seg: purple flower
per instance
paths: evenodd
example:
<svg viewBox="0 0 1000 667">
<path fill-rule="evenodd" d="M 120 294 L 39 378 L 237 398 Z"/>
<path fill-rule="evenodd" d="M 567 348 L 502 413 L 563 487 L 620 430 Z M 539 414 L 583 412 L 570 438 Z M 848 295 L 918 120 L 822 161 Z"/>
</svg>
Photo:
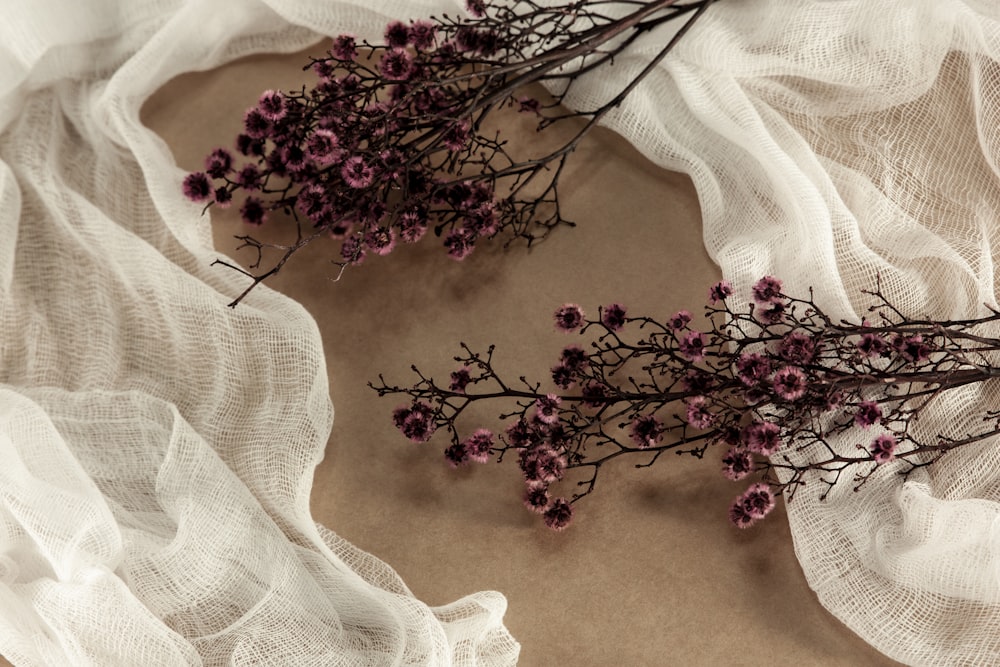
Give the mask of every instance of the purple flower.
<svg viewBox="0 0 1000 667">
<path fill-rule="evenodd" d="M 391 48 L 383 54 L 379 64 L 379 69 L 383 76 L 387 79 L 395 81 L 402 81 L 408 79 L 411 75 L 413 64 L 412 57 L 407 50 L 400 48 Z"/>
<path fill-rule="evenodd" d="M 738 528 L 743 529 L 749 528 L 756 522 L 756 518 L 752 515 L 744 503 L 741 495 L 731 505 L 729 511 L 729 519 L 732 524 Z"/>
<path fill-rule="evenodd" d="M 779 448 L 781 444 L 780 437 L 780 428 L 777 424 L 770 422 L 753 421 L 744 428 L 741 434 L 741 441 L 749 451 L 768 456 L 774 454 Z"/>
<path fill-rule="evenodd" d="M 459 393 L 464 393 L 468 385 L 472 382 L 471 370 L 468 366 L 464 366 L 450 374 L 450 390 Z"/>
<path fill-rule="evenodd" d="M 399 224 L 400 236 L 403 241 L 407 243 L 414 243 L 420 240 L 427 231 L 427 217 L 425 211 L 414 209 L 410 209 L 402 213 L 399 218 Z"/>
<path fill-rule="evenodd" d="M 543 515 L 545 525 L 549 528 L 555 531 L 561 531 L 568 527 L 572 520 L 573 516 L 573 510 L 571 505 L 567 499 L 563 498 L 556 498 L 545 511 Z"/>
<path fill-rule="evenodd" d="M 668 328 L 676 332 L 684 329 L 689 325 L 692 320 L 692 316 L 690 312 L 686 310 L 680 310 L 670 316 L 667 322 Z"/>
<path fill-rule="evenodd" d="M 451 124 L 444 131 L 441 136 L 443 145 L 451 152 L 458 152 L 464 149 L 469 139 L 469 123 L 465 119 Z"/>
<path fill-rule="evenodd" d="M 777 278 L 770 276 L 765 276 L 754 284 L 752 291 L 753 297 L 756 302 L 763 305 L 777 302 L 781 297 L 782 282 Z"/>
<path fill-rule="evenodd" d="M 225 177 L 232 169 L 232 155 L 225 149 L 220 147 L 215 149 L 206 157 L 205 164 L 207 174 L 213 178 L 219 179 Z"/>
<path fill-rule="evenodd" d="M 709 300 L 712 305 L 714 305 L 732 295 L 733 291 L 732 284 L 725 279 L 714 284 L 709 291 Z"/>
<path fill-rule="evenodd" d="M 424 402 L 418 401 L 410 406 L 402 406 L 393 411 L 393 421 L 396 427 L 411 441 L 419 443 L 427 442 L 436 429 L 433 407 Z"/>
<path fill-rule="evenodd" d="M 360 240 L 355 236 L 345 238 L 341 246 L 340 254 L 343 261 L 349 265 L 358 265 L 362 263 L 366 256 L 366 252 Z"/>
<path fill-rule="evenodd" d="M 708 429 L 715 421 L 716 417 L 708 408 L 708 399 L 704 396 L 695 396 L 688 400 L 686 406 L 686 420 L 688 424 L 697 429 Z"/>
<path fill-rule="evenodd" d="M 663 433 L 665 429 L 661 420 L 655 415 L 642 415 L 634 418 L 631 424 L 629 436 L 639 449 L 645 449 L 657 445 L 662 438 Z"/>
<path fill-rule="evenodd" d="M 680 380 L 683 387 L 687 392 L 695 394 L 706 394 L 714 387 L 716 382 L 715 378 L 712 374 L 696 368 L 689 368 Z"/>
<path fill-rule="evenodd" d="M 526 490 L 524 496 L 524 504 L 526 508 L 533 512 L 540 514 L 544 513 L 548 507 L 550 500 L 547 484 L 538 482 L 530 482 L 526 484 Z"/>
<path fill-rule="evenodd" d="M 877 403 L 870 401 L 863 401 L 858 406 L 858 410 L 855 415 L 855 423 L 862 428 L 867 428 L 880 422 L 882 415 L 881 409 Z"/>
<path fill-rule="evenodd" d="M 396 242 L 395 234 L 393 230 L 389 228 L 379 226 L 370 230 L 365 234 L 364 239 L 365 246 L 377 255 L 383 256 L 388 254 L 394 249 Z"/>
<path fill-rule="evenodd" d="M 765 324 L 779 324 L 785 319 L 786 308 L 784 304 L 780 302 L 773 302 L 765 308 L 757 309 L 755 312 L 759 321 Z"/>
<path fill-rule="evenodd" d="M 520 464 L 525 480 L 529 482 L 537 482 L 549 483 L 562 479 L 566 466 L 566 458 L 550 446 L 543 444 L 523 452 Z"/>
<path fill-rule="evenodd" d="M 924 341 L 922 335 L 907 336 L 897 335 L 893 340 L 893 346 L 904 359 L 910 362 L 922 362 L 928 360 L 930 353 L 930 347 Z"/>
<path fill-rule="evenodd" d="M 761 483 L 754 483 L 741 495 L 741 501 L 749 514 L 755 519 L 762 519 L 774 509 L 775 505 L 775 497 L 769 485 Z"/>
<path fill-rule="evenodd" d="M 408 30 L 408 41 L 416 50 L 420 51 L 429 49 L 433 47 L 436 37 L 436 26 L 431 22 L 423 20 L 417 20 L 412 22 Z"/>
<path fill-rule="evenodd" d="M 703 333 L 695 331 L 691 331 L 680 341 L 678 349 L 682 355 L 695 362 L 702 361 L 705 357 L 705 337 Z"/>
<path fill-rule="evenodd" d="M 797 332 L 793 331 L 785 335 L 781 341 L 778 348 L 778 354 L 784 361 L 795 364 L 804 365 L 811 363 L 816 353 L 816 344 L 813 338 L 801 332 Z"/>
<path fill-rule="evenodd" d="M 559 330 L 567 333 L 572 332 L 580 328 L 584 321 L 584 313 L 580 306 L 576 304 L 569 303 L 562 306 L 556 311 L 554 315 L 556 327 Z"/>
<path fill-rule="evenodd" d="M 540 113 L 541 105 L 537 99 L 531 97 L 523 96 L 518 99 L 518 111 L 522 113 L 531 113 L 538 114 Z"/>
<path fill-rule="evenodd" d="M 384 34 L 385 41 L 389 47 L 395 47 L 399 48 L 404 47 L 408 44 L 409 38 L 409 29 L 407 25 L 400 21 L 396 20 L 389 23 L 386 28 Z"/>
<path fill-rule="evenodd" d="M 742 353 L 736 362 L 737 371 L 739 379 L 748 387 L 756 386 L 770 375 L 772 369 L 770 359 L 757 353 Z"/>
<path fill-rule="evenodd" d="M 558 409 L 562 399 L 552 393 L 545 396 L 540 398 L 535 401 L 536 413 L 537 418 L 544 423 L 548 424 L 552 424 L 558 421 L 559 417 L 559 413 Z"/>
<path fill-rule="evenodd" d="M 344 34 L 335 38 L 330 53 L 337 59 L 343 61 L 353 61 L 357 56 L 356 42 L 354 36 L 348 34 Z"/>
<path fill-rule="evenodd" d="M 371 184 L 374 177 L 374 170 L 366 162 L 362 156 L 355 155 L 347 159 L 343 164 L 340 171 L 343 180 L 352 188 L 359 189 L 364 188 Z"/>
<path fill-rule="evenodd" d="M 193 202 L 202 202 L 208 199 L 212 194 L 212 190 L 210 182 L 206 174 L 202 172 L 195 172 L 187 175 L 183 181 L 182 187 L 184 195 Z"/>
<path fill-rule="evenodd" d="M 464 443 L 454 443 L 445 449 L 444 454 L 446 460 L 450 467 L 455 468 L 465 464 L 469 461 L 469 456 L 466 450 Z"/>
<path fill-rule="evenodd" d="M 884 355 L 888 351 L 889 346 L 885 339 L 874 333 L 864 333 L 857 345 L 858 350 L 865 356 L 870 358 Z"/>
<path fill-rule="evenodd" d="M 574 372 L 578 372 L 587 362 L 587 356 L 583 348 L 577 345 L 570 345 L 563 349 L 560 357 L 562 364 Z"/>
<path fill-rule="evenodd" d="M 332 130 L 321 128 L 317 128 L 309 137 L 306 142 L 306 154 L 320 165 L 324 165 L 332 163 L 336 161 L 336 153 L 339 142 L 337 135 Z"/>
<path fill-rule="evenodd" d="M 619 303 L 612 303 L 602 309 L 602 323 L 611 331 L 618 331 L 624 326 L 626 319 L 626 307 Z"/>
<path fill-rule="evenodd" d="M 457 261 L 461 261 L 470 254 L 474 249 L 475 241 L 471 233 L 467 230 L 463 228 L 455 228 L 444 238 L 444 246 L 446 247 L 448 256 Z"/>
<path fill-rule="evenodd" d="M 485 16 L 486 8 L 485 0 L 466 0 L 466 8 L 473 17 L 478 18 Z"/>
<path fill-rule="evenodd" d="M 273 90 L 266 90 L 260 97 L 258 101 L 258 108 L 263 116 L 272 122 L 276 122 L 284 118 L 287 112 L 284 95 L 281 92 Z"/>
<path fill-rule="evenodd" d="M 564 390 L 569 388 L 575 383 L 575 372 L 564 363 L 560 363 L 552 367 L 550 371 L 553 382 L 556 386 Z"/>
<path fill-rule="evenodd" d="M 216 189 L 214 193 L 214 201 L 220 208 L 224 209 L 229 207 L 232 201 L 232 191 L 225 186 L 223 186 Z"/>
<path fill-rule="evenodd" d="M 887 463 L 895 459 L 895 451 L 898 443 L 895 437 L 889 434 L 883 434 L 876 437 L 871 444 L 870 450 L 877 464 L 882 464 Z"/>
<path fill-rule="evenodd" d="M 262 184 L 260 172 L 256 165 L 252 164 L 247 164 L 238 172 L 235 180 L 238 186 L 248 191 L 254 191 L 259 189 Z"/>
<path fill-rule="evenodd" d="M 749 451 L 741 447 L 731 447 L 724 456 L 722 460 L 724 476 L 731 480 L 736 481 L 744 478 L 753 471 L 753 460 Z"/>
<path fill-rule="evenodd" d="M 786 366 L 776 371 L 772 379 L 772 385 L 775 392 L 782 399 L 788 401 L 793 401 L 798 399 L 805 393 L 807 385 L 805 373 L 797 367 L 791 366 Z"/>
<path fill-rule="evenodd" d="M 258 226 L 264 223 L 266 219 L 266 212 L 262 200 L 256 197 L 248 196 L 244 202 L 240 209 L 241 218 L 246 224 Z"/>
<path fill-rule="evenodd" d="M 600 408 L 607 404 L 610 399 L 607 389 L 604 385 L 597 382 L 587 382 L 581 389 L 584 405 L 593 408 Z"/>
<path fill-rule="evenodd" d="M 244 117 L 244 128 L 247 136 L 252 139 L 262 139 L 266 138 L 272 127 L 270 120 L 257 108 L 254 107 L 247 110 Z"/>
<path fill-rule="evenodd" d="M 494 436 L 492 432 L 486 429 L 477 429 L 472 435 L 463 442 L 464 448 L 468 459 L 474 462 L 481 463 L 486 463 L 489 458 L 490 450 L 494 443 Z"/>
</svg>

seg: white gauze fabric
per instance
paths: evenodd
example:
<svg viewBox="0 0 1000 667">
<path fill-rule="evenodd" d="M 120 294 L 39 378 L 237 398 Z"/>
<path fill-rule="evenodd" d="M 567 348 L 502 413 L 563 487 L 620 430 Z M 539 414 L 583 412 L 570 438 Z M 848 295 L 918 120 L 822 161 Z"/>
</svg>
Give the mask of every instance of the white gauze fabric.
<svg viewBox="0 0 1000 667">
<path fill-rule="evenodd" d="M 510 664 L 518 648 L 502 627 L 503 597 L 485 592 L 435 610 L 418 603 L 390 569 L 311 522 L 307 508 L 312 469 L 321 455 L 332 416 L 316 327 L 295 303 L 260 288 L 235 312 L 224 305 L 243 284 L 237 274 L 212 270 L 208 220 L 178 195 L 181 175 L 167 151 L 137 120 L 140 103 L 175 73 L 212 67 L 243 54 L 301 49 L 323 31 L 378 35 L 386 17 L 408 18 L 455 8 L 425 1 L 351 3 L 343 0 L 35 2 L 7 8 L 0 30 L 0 302 L 1 524 L 0 650 L 20 664 L 227 664 L 269 659 L 292 664 Z M 814 287 L 817 300 L 834 316 L 858 317 L 868 304 L 859 293 L 880 273 L 886 293 L 906 313 L 944 317 L 976 315 L 995 300 L 1000 5 L 991 0 L 719 0 L 678 48 L 608 122 L 655 162 L 690 174 L 700 194 L 706 247 L 742 292 L 764 273 L 780 276 L 792 294 Z M 856 495 L 845 489 L 822 502 L 805 490 L 787 508 L 803 571 L 823 604 L 869 642 L 898 660 L 915 665 L 980 665 L 1000 662 L 1000 612 L 997 447 L 989 443 L 952 454 L 905 484 L 887 468 Z M 572 90 L 571 105 L 582 109 L 609 95 L 671 35 L 669 30 L 651 34 L 609 72 L 596 72 Z M 997 399 L 995 389 L 970 388 L 924 416 L 927 433 L 959 434 Z"/>
<path fill-rule="evenodd" d="M 905 314 L 946 319 L 984 315 L 997 304 L 997 255 L 1000 250 L 1000 4 L 991 0 L 841 0 L 720 0 L 610 123 L 656 163 L 690 174 L 700 197 L 706 248 L 747 301 L 750 287 L 762 275 L 780 276 L 789 294 L 805 296 L 812 286 L 817 302 L 832 316 L 860 320 L 873 301 L 861 294 L 880 276 L 884 294 Z M 911 665 L 1000 665 L 1000 442 L 996 439 L 956 451 L 903 481 L 897 464 L 888 464 L 856 494 L 848 477 L 826 501 L 818 500 L 823 485 L 799 490 L 787 509 L 797 554 L 808 581 L 824 605 L 854 631 L 892 658 Z M 923 437 L 959 437 L 982 429 L 985 411 L 1000 408 L 1000 391 L 992 384 L 950 393 L 925 410 L 919 424 Z M 615 82 L 607 79 L 576 89 L 570 106 L 589 107 L 615 90 Z M 653 34 L 634 57 L 617 60 L 618 82 L 641 66 L 667 36 Z M 836 446 L 851 455 L 864 435 L 849 432 Z"/>
<path fill-rule="evenodd" d="M 378 37 L 387 19 L 369 9 L 325 1 L 36 0 L 4 6 L 0 36 L 0 461 L 0 653 L 17 665 L 400 665 L 514 665 L 520 648 L 501 623 L 507 602 L 499 593 L 481 592 L 436 609 L 415 600 L 391 568 L 311 520 L 308 502 L 314 468 L 323 455 L 333 418 L 318 327 L 298 304 L 267 289 L 259 289 L 235 311 L 225 305 L 242 287 L 235 273 L 215 269 L 208 217 L 178 194 L 182 176 L 164 143 L 139 123 L 139 107 L 150 94 L 178 73 L 210 68 L 252 52 L 294 51 L 342 29 Z M 383 13 L 441 10 L 442 6 L 411 1 L 384 4 Z"/>
</svg>

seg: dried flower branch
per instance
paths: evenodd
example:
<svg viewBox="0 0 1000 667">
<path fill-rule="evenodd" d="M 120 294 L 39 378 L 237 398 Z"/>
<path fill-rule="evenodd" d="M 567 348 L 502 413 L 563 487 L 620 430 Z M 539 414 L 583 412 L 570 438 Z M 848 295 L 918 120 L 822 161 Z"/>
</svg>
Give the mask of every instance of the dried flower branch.
<svg viewBox="0 0 1000 667">
<path fill-rule="evenodd" d="M 573 224 L 563 217 L 559 199 L 559 180 L 567 159 L 585 135 L 657 65 L 715 0 L 582 0 L 551 6 L 530 0 L 488 6 L 481 0 L 468 0 L 469 18 L 448 17 L 389 23 L 382 44 L 371 44 L 348 35 L 337 36 L 325 57 L 312 59 L 310 66 L 319 79 L 314 87 L 296 92 L 265 91 L 245 115 L 235 150 L 248 161 L 238 166 L 232 151 L 218 147 L 207 156 L 204 170 L 187 175 L 182 186 L 188 199 L 225 208 L 241 197 L 240 215 L 249 226 L 258 226 L 280 211 L 295 225 L 295 240 L 287 245 L 264 244 L 249 234 L 236 237 L 257 253 L 248 271 L 221 260 L 217 262 L 248 275 L 252 284 L 229 305 L 235 306 L 259 283 L 278 272 L 292 255 L 315 240 L 331 238 L 339 242 L 337 266 L 358 265 L 368 254 L 385 255 L 399 242 L 417 242 L 431 227 L 453 259 L 462 260 L 484 238 L 522 239 L 530 245 L 558 225 Z M 612 62 L 641 36 L 679 18 L 686 22 L 635 77 L 625 82 L 619 93 L 594 109 L 568 111 L 560 106 L 580 76 Z M 489 133 L 485 122 L 503 111 L 537 114 L 539 131 L 572 117 L 586 120 L 569 141 L 546 155 L 524 158 L 513 155 L 498 132 Z M 545 103 L 523 93 L 526 86 L 543 82 L 554 92 Z M 266 271 L 260 267 L 266 248 L 279 250 L 279 259 Z"/>
<path fill-rule="evenodd" d="M 444 384 L 419 372 L 415 386 L 370 385 L 381 395 L 403 395 L 409 399 L 393 416 L 396 425 L 411 441 L 426 442 L 437 430 L 448 433 L 447 462 L 456 466 L 515 453 L 525 482 L 524 503 L 554 529 L 566 528 L 573 515 L 573 503 L 593 492 L 602 465 L 623 455 L 639 460 L 635 467 L 650 467 L 668 450 L 701 458 L 713 446 L 721 447 L 721 472 L 732 481 L 756 478 L 730 506 L 729 519 L 743 529 L 769 514 L 780 494 L 789 499 L 807 480 L 821 485 L 823 499 L 835 485 L 849 481 L 857 491 L 886 463 L 902 475 L 932 464 L 950 450 L 1000 434 L 1000 411 L 984 413 L 981 427 L 959 438 L 927 437 L 915 426 L 924 410 L 947 391 L 1000 376 L 1000 339 L 989 335 L 990 325 L 1000 321 L 1000 311 L 975 320 L 939 321 L 907 318 L 883 296 L 880 286 L 867 293 L 875 299 L 870 322 L 833 321 L 813 300 L 785 296 L 780 280 L 766 276 L 753 287 L 753 302 L 744 310 L 732 308 L 732 287 L 724 281 L 712 286 L 705 312 L 709 327 L 704 331 L 693 329 L 691 313 L 681 310 L 663 321 L 641 316 L 631 317 L 620 303 L 604 306 L 592 320 L 575 304 L 564 305 L 554 313 L 557 329 L 591 335 L 590 347 L 566 346 L 544 382 L 507 381 L 494 367 L 492 346 L 483 354 L 462 345 L 458 368 Z M 500 403 L 502 428 L 495 433 L 479 428 L 465 438 L 459 419 L 470 405 L 483 401 Z M 585 471 L 574 492 L 555 498 L 553 490 L 574 469 Z M 856 438 L 856 452 L 848 455 L 834 446 L 835 438 Z"/>
</svg>

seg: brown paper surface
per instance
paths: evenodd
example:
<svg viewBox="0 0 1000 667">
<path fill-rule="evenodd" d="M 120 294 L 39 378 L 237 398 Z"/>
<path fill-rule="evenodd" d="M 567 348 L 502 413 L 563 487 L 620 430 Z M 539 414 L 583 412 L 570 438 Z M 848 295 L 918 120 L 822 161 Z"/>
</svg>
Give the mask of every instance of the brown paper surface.
<svg viewBox="0 0 1000 667">
<path fill-rule="evenodd" d="M 687 177 L 657 169 L 615 134 L 601 130 L 586 137 L 562 178 L 565 213 L 579 226 L 560 229 L 534 248 L 480 249 L 461 264 L 448 259 L 432 238 L 346 271 L 339 283 L 330 261 L 336 246 L 318 243 L 297 254 L 268 285 L 298 300 L 315 316 L 323 337 L 336 416 L 323 463 L 317 468 L 311 502 L 315 520 L 392 565 L 417 597 L 434 606 L 482 589 L 498 590 L 508 597 L 507 627 L 522 644 L 521 665 L 844 665 L 893 665 L 826 612 L 803 580 L 782 506 L 760 525 L 742 533 L 726 523 L 727 504 L 742 489 L 719 475 L 718 452 L 701 461 L 669 455 L 651 468 L 636 470 L 629 461 L 603 469 L 596 493 L 577 504 L 577 520 L 565 533 L 553 534 L 520 505 L 521 482 L 514 462 L 451 471 L 442 461 L 443 437 L 419 446 L 404 440 L 391 424 L 390 413 L 400 400 L 378 398 L 365 384 L 383 372 L 389 382 L 411 382 L 410 363 L 439 378 L 452 369 L 460 340 L 480 349 L 495 342 L 497 366 L 508 374 L 544 378 L 564 345 L 580 339 L 553 331 L 551 313 L 564 302 L 576 302 L 592 312 L 601 304 L 619 300 L 635 312 L 663 318 L 681 307 L 698 313 L 718 272 L 703 248 L 697 197 Z M 312 78 L 300 68 L 319 47 L 302 54 L 252 57 L 211 72 L 180 76 L 144 106 L 143 120 L 167 142 L 184 170 L 200 170 L 204 156 L 217 145 L 231 145 L 245 111 L 265 88 L 295 89 Z M 218 249 L 245 264 L 254 258 L 250 252 L 235 253 L 234 235 L 246 232 L 233 209 L 211 212 Z M 531 145 L 538 140 L 526 118 L 504 127 L 511 139 Z M 467 426 L 497 427 L 489 409 L 472 414 Z M 260 236 L 280 241 L 280 229 L 260 229 Z"/>
</svg>

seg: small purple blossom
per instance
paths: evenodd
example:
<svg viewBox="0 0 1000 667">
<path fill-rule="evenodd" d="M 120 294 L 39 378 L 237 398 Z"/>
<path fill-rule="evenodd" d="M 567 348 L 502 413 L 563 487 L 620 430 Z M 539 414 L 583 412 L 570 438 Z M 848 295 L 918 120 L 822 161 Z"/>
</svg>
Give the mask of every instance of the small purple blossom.
<svg viewBox="0 0 1000 667">
<path fill-rule="evenodd" d="M 463 442 L 464 449 L 469 460 L 478 463 L 486 463 L 489 458 L 490 450 L 494 443 L 494 436 L 492 432 L 486 429 L 477 429 L 472 435 Z"/>
<path fill-rule="evenodd" d="M 767 456 L 774 454 L 780 447 L 780 427 L 775 423 L 764 421 L 753 421 L 745 427 L 741 433 L 741 442 L 749 451 Z"/>
<path fill-rule="evenodd" d="M 857 348 L 863 355 L 870 358 L 882 356 L 889 350 L 889 345 L 879 334 L 869 333 L 862 334 L 861 339 L 857 344 Z"/>
<path fill-rule="evenodd" d="M 281 92 L 273 90 L 267 90 L 260 95 L 257 107 L 262 115 L 270 121 L 275 122 L 282 120 L 287 115 L 287 109 L 285 103 L 285 97 Z"/>
<path fill-rule="evenodd" d="M 855 415 L 855 423 L 862 428 L 867 428 L 880 422 L 882 417 L 882 413 L 878 404 L 872 401 L 863 401 L 858 405 L 858 409 Z"/>
<path fill-rule="evenodd" d="M 353 35 L 343 34 L 335 38 L 330 52 L 333 57 L 341 61 L 353 61 L 357 56 L 356 42 Z"/>
<path fill-rule="evenodd" d="M 218 187 L 214 192 L 214 201 L 216 205 L 223 209 L 228 208 L 232 202 L 232 191 L 226 186 Z"/>
<path fill-rule="evenodd" d="M 554 384 L 561 389 L 565 390 L 570 388 L 575 382 L 575 374 L 573 370 L 563 362 L 554 366 L 550 370 L 551 376 Z"/>
<path fill-rule="evenodd" d="M 677 332 L 686 328 L 692 320 L 692 314 L 686 310 L 679 310 L 669 317 L 667 321 L 667 327 L 673 331 Z"/>
<path fill-rule="evenodd" d="M 629 435 L 631 439 L 639 449 L 644 449 L 655 446 L 661 441 L 663 433 L 665 429 L 663 422 L 655 415 L 642 415 L 634 418 L 631 424 Z"/>
<path fill-rule="evenodd" d="M 466 0 L 466 8 L 471 15 L 476 18 L 481 18 L 485 16 L 486 10 L 486 5 L 485 0 Z"/>
<path fill-rule="evenodd" d="M 272 125 L 269 119 L 261 112 L 259 108 L 254 107 L 247 110 L 244 116 L 244 128 L 247 136 L 252 139 L 265 139 L 272 129 Z"/>
<path fill-rule="evenodd" d="M 728 515 L 731 523 L 737 528 L 744 529 L 751 527 L 757 520 L 750 512 L 743 501 L 742 495 L 731 504 Z"/>
<path fill-rule="evenodd" d="M 469 456 L 464 443 L 454 443 L 445 449 L 444 454 L 446 460 L 450 467 L 456 468 L 469 462 Z"/>
<path fill-rule="evenodd" d="M 407 50 L 400 48 L 391 48 L 384 53 L 379 63 L 379 70 L 386 79 L 396 81 L 402 81 L 408 79 L 412 73 L 413 63 L 413 58 Z"/>
<path fill-rule="evenodd" d="M 410 32 L 409 27 L 401 21 L 396 20 L 390 22 L 385 29 L 384 36 L 386 43 L 389 47 L 394 47 L 399 48 L 404 47 L 408 44 Z"/>
<path fill-rule="evenodd" d="M 728 280 L 721 280 L 712 286 L 709 291 L 709 300 L 712 305 L 715 305 L 733 294 L 733 286 Z"/>
<path fill-rule="evenodd" d="M 471 233 L 467 230 L 463 228 L 455 228 L 444 238 L 444 244 L 447 250 L 448 256 L 457 261 L 461 261 L 474 251 L 475 241 Z"/>
<path fill-rule="evenodd" d="M 890 434 L 881 434 L 874 439 L 870 446 L 870 450 L 877 464 L 882 464 L 890 462 L 895 459 L 895 451 L 898 443 L 896 438 Z"/>
<path fill-rule="evenodd" d="M 542 482 L 548 484 L 562 479 L 567 465 L 565 457 L 549 445 L 540 445 L 524 452 L 520 462 L 522 471 L 527 482 Z"/>
<path fill-rule="evenodd" d="M 436 27 L 432 22 L 424 20 L 414 20 L 408 30 L 408 41 L 416 50 L 421 51 L 427 50 L 433 47 L 436 39 Z"/>
<path fill-rule="evenodd" d="M 389 228 L 379 226 L 370 230 L 365 234 L 364 239 L 365 246 L 370 250 L 377 255 L 383 256 L 388 254 L 394 249 L 396 242 L 395 232 Z"/>
<path fill-rule="evenodd" d="M 583 348 L 578 345 L 569 345 L 562 350 L 560 357 L 561 363 L 575 373 L 581 370 L 587 362 L 587 355 Z"/>
<path fill-rule="evenodd" d="M 451 372 L 450 377 L 450 383 L 449 387 L 452 392 L 464 393 L 468 385 L 472 382 L 471 371 L 470 367 L 466 366 L 463 366 L 455 371 Z"/>
<path fill-rule="evenodd" d="M 558 421 L 559 417 L 559 407 L 561 400 L 556 394 L 548 394 L 545 396 L 535 400 L 536 417 L 545 424 L 552 424 Z"/>
<path fill-rule="evenodd" d="M 686 402 L 686 420 L 688 424 L 697 429 L 703 430 L 709 428 L 714 424 L 716 417 L 709 409 L 708 399 L 704 396 L 694 396 Z"/>
<path fill-rule="evenodd" d="M 262 182 L 260 171 L 256 165 L 252 164 L 247 164 L 240 169 L 236 176 L 236 181 L 237 185 L 247 191 L 255 191 L 261 188 Z"/>
<path fill-rule="evenodd" d="M 704 359 L 706 352 L 705 348 L 706 342 L 705 335 L 697 331 L 690 331 L 680 342 L 678 348 L 680 353 L 692 361 L 697 362 Z"/>
<path fill-rule="evenodd" d="M 230 152 L 225 149 L 220 147 L 215 149 L 206 157 L 205 164 L 205 170 L 208 175 L 216 179 L 224 178 L 232 169 L 232 156 Z"/>
<path fill-rule="evenodd" d="M 402 213 L 399 218 L 399 228 L 400 238 L 406 243 L 414 243 L 418 241 L 423 237 L 427 230 L 427 217 L 425 212 L 415 209 L 411 209 Z"/>
<path fill-rule="evenodd" d="M 518 105 L 518 111 L 522 113 L 531 113 L 538 114 L 540 113 L 541 105 L 537 99 L 531 97 L 523 96 L 517 99 Z"/>
<path fill-rule="evenodd" d="M 816 344 L 813 338 L 801 332 L 793 331 L 784 336 L 778 346 L 778 356 L 785 361 L 792 364 L 805 365 L 812 362 L 816 354 Z"/>
<path fill-rule="evenodd" d="M 356 155 L 344 161 L 340 171 L 342 177 L 349 187 L 356 189 L 360 189 L 365 188 L 371 184 L 374 177 L 374 171 L 362 156 Z"/>
<path fill-rule="evenodd" d="M 771 362 L 769 358 L 757 353 L 742 353 L 736 362 L 737 372 L 739 378 L 746 386 L 751 387 L 757 386 L 769 376 L 772 370 Z"/>
<path fill-rule="evenodd" d="M 558 532 L 563 530 L 569 526 L 573 517 L 573 510 L 572 506 L 568 500 L 564 498 L 556 498 L 550 505 L 543 514 L 544 522 L 547 527 Z"/>
<path fill-rule="evenodd" d="M 777 302 L 781 297 L 782 282 L 778 279 L 772 276 L 765 276 L 757 281 L 752 288 L 753 297 L 756 302 L 763 305 Z"/>
<path fill-rule="evenodd" d="M 244 223 L 255 226 L 262 225 L 266 219 L 266 210 L 261 199 L 248 195 L 240 209 L 240 214 Z"/>
<path fill-rule="evenodd" d="M 183 181 L 182 187 L 184 195 L 193 202 L 202 202 L 207 200 L 212 194 L 211 184 L 206 174 L 202 172 L 195 172 L 187 175 Z"/>
<path fill-rule="evenodd" d="M 393 411 L 393 421 L 396 427 L 409 439 L 414 442 L 421 443 L 426 442 L 436 430 L 436 424 L 434 420 L 434 410 L 430 405 L 422 401 L 418 401 L 409 406 L 402 406 Z"/>
<path fill-rule="evenodd" d="M 922 335 L 918 334 L 917 335 L 907 336 L 898 335 L 892 340 L 893 347 L 906 361 L 919 363 L 927 360 L 930 355 L 930 348 L 924 340 Z"/>
<path fill-rule="evenodd" d="M 453 123 L 442 133 L 441 138 L 443 144 L 450 152 L 459 152 L 465 148 L 470 138 L 468 121 L 464 120 Z"/>
<path fill-rule="evenodd" d="M 602 310 L 601 322 L 611 331 L 618 331 L 624 326 L 626 319 L 626 307 L 619 303 L 613 303 L 606 306 Z"/>
<path fill-rule="evenodd" d="M 539 482 L 527 482 L 523 501 L 526 508 L 533 512 L 540 514 L 544 513 L 549 506 L 550 498 L 547 485 Z"/>
<path fill-rule="evenodd" d="M 556 327 L 559 330 L 567 333 L 575 331 L 581 327 L 584 321 L 584 313 L 580 306 L 576 304 L 569 303 L 562 306 L 556 311 L 554 315 Z"/>
<path fill-rule="evenodd" d="M 774 494 L 769 485 L 761 483 L 754 483 L 740 497 L 741 501 L 749 514 L 755 519 L 762 519 L 774 509 L 776 503 Z"/>
<path fill-rule="evenodd" d="M 786 366 L 776 371 L 772 379 L 772 386 L 776 394 L 782 399 L 788 401 L 794 401 L 803 396 L 807 386 L 805 373 L 800 368 L 793 366 Z"/>
<path fill-rule="evenodd" d="M 742 447 L 731 447 L 724 456 L 722 460 L 723 466 L 723 473 L 725 477 L 733 481 L 742 479 L 749 475 L 753 470 L 753 459 L 749 451 Z"/>
<path fill-rule="evenodd" d="M 766 305 L 767 307 L 757 309 L 755 312 L 759 321 L 764 324 L 780 324 L 785 320 L 786 314 L 786 306 L 781 302 L 777 301 Z"/>
<path fill-rule="evenodd" d="M 306 142 L 306 155 L 321 165 L 331 164 L 336 161 L 337 149 L 339 142 L 339 138 L 332 130 L 323 128 L 317 128 L 309 137 Z"/>
</svg>

